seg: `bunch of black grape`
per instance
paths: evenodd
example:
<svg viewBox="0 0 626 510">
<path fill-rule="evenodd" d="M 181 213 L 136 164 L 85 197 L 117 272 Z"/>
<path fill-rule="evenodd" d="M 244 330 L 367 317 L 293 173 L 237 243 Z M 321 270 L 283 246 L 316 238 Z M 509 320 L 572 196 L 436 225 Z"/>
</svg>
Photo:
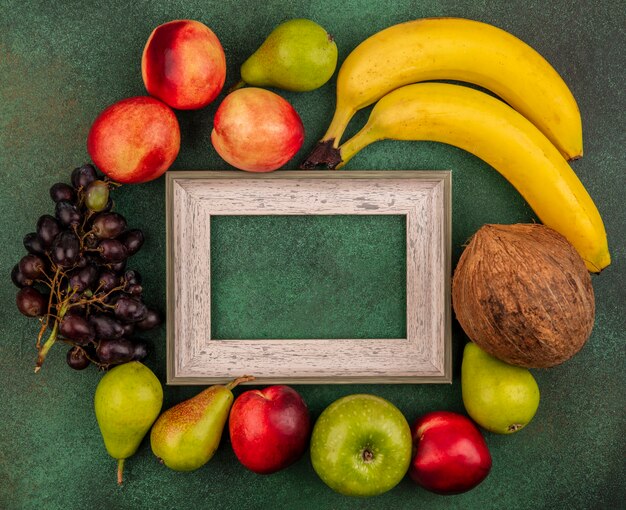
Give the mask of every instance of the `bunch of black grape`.
<svg viewBox="0 0 626 510">
<path fill-rule="evenodd" d="M 116 364 L 145 359 L 149 350 L 145 340 L 130 339 L 135 333 L 152 329 L 161 323 L 160 313 L 146 307 L 142 300 L 141 278 L 138 272 L 126 268 L 127 259 L 140 249 L 145 239 L 140 230 L 128 230 L 125 218 L 114 212 L 110 192 L 117 184 L 100 177 L 92 165 L 86 164 L 74 170 L 71 175 L 72 185 L 57 183 L 50 188 L 50 195 L 55 204 L 55 216 L 45 215 L 38 219 L 36 231 L 24 236 L 24 246 L 28 252 L 13 269 L 10 277 L 19 289 L 15 302 L 21 313 L 29 317 L 38 317 L 41 323 L 37 344 L 38 356 L 35 371 L 40 369 L 52 345 L 59 340 L 71 345 L 67 358 L 68 366 L 81 371 L 91 363 L 105 369 Z M 48 338 L 42 341 L 47 331 Z"/>
</svg>

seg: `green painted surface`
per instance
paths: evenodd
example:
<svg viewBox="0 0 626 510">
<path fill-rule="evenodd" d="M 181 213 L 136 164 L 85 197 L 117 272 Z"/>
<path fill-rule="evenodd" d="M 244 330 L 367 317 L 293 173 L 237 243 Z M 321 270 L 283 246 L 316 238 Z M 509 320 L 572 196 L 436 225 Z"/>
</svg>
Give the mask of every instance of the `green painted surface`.
<svg viewBox="0 0 626 510">
<path fill-rule="evenodd" d="M 624 150 L 625 16 L 622 2 L 465 1 L 379 2 L 369 0 L 264 2 L 241 0 L 236 2 L 186 1 L 157 2 L 29 1 L 2 0 L 0 8 L 0 272 L 5 275 L 0 293 L 0 508 L 92 509 L 231 508 L 236 509 L 287 508 L 336 509 L 497 508 L 619 508 L 626 498 L 624 479 L 624 316 L 625 230 L 624 205 Z M 197 18 L 212 27 L 224 44 L 229 65 L 228 84 L 237 81 L 237 68 L 279 21 L 298 16 L 313 18 L 336 36 L 341 61 L 359 41 L 385 27 L 411 18 L 442 15 L 463 16 L 493 23 L 525 39 L 551 61 L 571 87 L 582 111 L 585 134 L 585 157 L 573 165 L 604 217 L 614 264 L 593 280 L 597 299 L 596 327 L 584 351 L 563 366 L 535 372 L 543 396 L 538 413 L 532 425 L 512 437 L 486 435 L 495 463 L 490 477 L 473 492 L 453 497 L 435 496 L 405 480 L 387 495 L 371 500 L 351 500 L 332 493 L 316 476 L 307 457 L 283 472 L 263 478 L 239 466 L 226 439 L 210 464 L 192 474 L 173 473 L 157 463 L 146 442 L 127 464 L 126 485 L 120 489 L 115 484 L 114 461 L 105 454 L 92 409 L 93 393 L 100 376 L 92 369 L 78 374 L 65 367 L 65 348 L 55 348 L 41 374 L 33 375 L 35 323 L 17 314 L 8 272 L 22 254 L 21 237 L 32 230 L 38 216 L 52 210 L 46 191 L 53 182 L 67 179 L 72 168 L 86 159 L 85 139 L 89 126 L 99 111 L 117 99 L 144 93 L 140 72 L 140 57 L 144 42 L 155 25 L 177 18 Z M 486 165 L 461 150 L 438 144 L 385 142 L 369 147 L 349 164 L 347 169 L 453 169 L 453 263 L 457 261 L 464 241 L 484 223 L 532 221 L 534 215 L 508 183 Z M 119 210 L 148 235 L 145 247 L 131 263 L 143 273 L 148 304 L 165 307 L 165 266 L 164 179 L 146 185 L 122 188 L 116 195 Z M 355 392 L 370 392 L 393 401 L 411 422 L 427 410 L 444 409 L 463 411 L 459 373 L 464 335 L 454 326 L 454 385 L 298 386 L 315 417 L 336 398 Z M 211 117 L 218 102 L 202 111 L 179 113 L 184 143 L 175 169 L 228 169 L 210 146 Z M 333 83 L 307 94 L 285 94 L 302 116 L 308 134 L 297 163 L 324 132 L 335 104 Z M 150 335 L 157 348 L 148 363 L 163 381 L 165 373 L 164 329 Z M 198 393 L 199 387 L 170 387 L 165 390 L 165 407 Z M 341 316 L 334 316 L 333 333 L 354 326 Z M 235 257 L 236 249 L 225 243 L 220 258 Z M 365 111 L 354 119 L 350 133 L 365 121 Z M 267 319 L 267 330 L 281 327 L 276 319 Z M 294 231 L 289 234 L 294 243 L 301 241 Z M 375 298 L 371 289 L 362 299 Z M 310 296 L 321 290 L 312 286 Z"/>
<path fill-rule="evenodd" d="M 226 216 L 213 218 L 211 228 L 211 268 L 212 338 L 225 339 L 278 338 L 406 338 L 406 224 L 404 216 Z"/>
</svg>

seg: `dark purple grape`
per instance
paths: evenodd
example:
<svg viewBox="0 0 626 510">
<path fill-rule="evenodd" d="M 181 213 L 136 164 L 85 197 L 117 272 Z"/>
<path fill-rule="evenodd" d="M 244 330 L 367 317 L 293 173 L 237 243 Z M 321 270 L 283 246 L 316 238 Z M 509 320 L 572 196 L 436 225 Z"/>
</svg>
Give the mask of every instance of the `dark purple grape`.
<svg viewBox="0 0 626 510">
<path fill-rule="evenodd" d="M 44 246 L 48 247 L 52 244 L 54 240 L 61 231 L 61 228 L 57 220 L 53 217 L 49 215 L 44 215 L 39 218 L 37 224 L 36 231 Z"/>
<path fill-rule="evenodd" d="M 109 188 L 106 182 L 99 180 L 95 180 L 87 186 L 85 194 L 85 204 L 88 209 L 95 212 L 103 211 L 107 206 L 109 198 Z"/>
<path fill-rule="evenodd" d="M 37 234 L 35 232 L 26 234 L 23 241 L 24 246 L 28 252 L 37 255 L 41 255 L 45 254 L 45 248 L 44 244 Z"/>
<path fill-rule="evenodd" d="M 127 270 L 124 274 L 123 280 L 125 284 L 124 291 L 132 295 L 138 297 L 142 295 L 143 289 L 140 284 L 142 280 L 141 276 L 139 272 L 135 270 Z"/>
<path fill-rule="evenodd" d="M 92 252 L 90 253 L 84 253 L 83 256 L 86 259 L 87 263 L 96 267 L 103 264 L 103 262 L 97 253 Z"/>
<path fill-rule="evenodd" d="M 84 350 L 81 347 L 75 346 L 68 351 L 66 358 L 66 361 L 69 367 L 76 370 L 83 370 L 89 366 L 90 362 Z"/>
<path fill-rule="evenodd" d="M 127 260 L 126 259 L 119 262 L 106 264 L 108 265 L 106 266 L 111 269 L 114 273 L 118 274 L 122 274 L 125 270 L 127 264 Z"/>
<path fill-rule="evenodd" d="M 99 286 L 101 291 L 108 292 L 114 288 L 119 286 L 120 282 L 120 278 L 112 271 L 104 269 L 100 274 L 98 278 L 98 283 L 95 287 Z"/>
<path fill-rule="evenodd" d="M 62 336 L 82 345 L 83 344 L 87 344 L 95 339 L 95 332 L 94 327 L 83 317 L 74 313 L 65 315 L 60 324 L 59 330 Z"/>
<path fill-rule="evenodd" d="M 122 338 L 107 340 L 101 339 L 95 352 L 101 363 L 105 365 L 124 363 L 133 360 L 134 350 L 134 345 L 128 339 Z"/>
<path fill-rule="evenodd" d="M 142 331 L 150 330 L 160 325 L 162 321 L 161 314 L 160 316 L 159 312 L 153 309 L 148 309 L 145 318 L 135 324 L 136 328 Z"/>
<path fill-rule="evenodd" d="M 121 323 L 114 318 L 104 315 L 93 315 L 89 317 L 89 322 L 95 330 L 96 337 L 100 339 L 113 339 L 122 337 L 124 334 L 124 329 Z"/>
<path fill-rule="evenodd" d="M 30 286 L 34 283 L 31 279 L 27 278 L 21 273 L 19 268 L 19 264 L 16 264 L 13 268 L 11 272 L 11 277 L 12 281 L 16 286 L 20 288 Z"/>
<path fill-rule="evenodd" d="M 18 292 L 16 298 L 16 304 L 20 312 L 24 315 L 30 317 L 35 317 L 43 315 L 47 311 L 48 298 L 33 287 L 23 287 Z"/>
<path fill-rule="evenodd" d="M 69 283 L 71 288 L 77 292 L 80 293 L 86 290 L 92 286 L 96 280 L 98 273 L 97 269 L 94 266 L 88 265 L 87 266 L 74 270 L 69 277 Z"/>
<path fill-rule="evenodd" d="M 73 186 L 77 189 L 82 188 L 86 188 L 89 184 L 97 179 L 97 173 L 94 167 L 90 164 L 86 164 L 74 169 L 71 175 L 71 181 Z"/>
<path fill-rule="evenodd" d="M 89 264 L 89 259 L 83 254 L 82 253 L 75 264 L 77 268 L 84 268 L 88 266 Z"/>
<path fill-rule="evenodd" d="M 117 239 L 123 243 L 127 250 L 128 256 L 131 256 L 138 252 L 142 246 L 144 242 L 144 236 L 141 230 L 135 229 L 124 232 Z"/>
<path fill-rule="evenodd" d="M 142 361 L 148 356 L 149 352 L 149 346 L 147 342 L 143 340 L 133 340 L 133 350 L 132 361 Z"/>
<path fill-rule="evenodd" d="M 64 231 L 56 237 L 52 245 L 50 253 L 51 258 L 54 263 L 62 267 L 69 267 L 75 264 L 80 259 L 80 244 L 76 235 L 72 232 L 68 231 Z"/>
<path fill-rule="evenodd" d="M 122 336 L 127 337 L 127 338 L 132 336 L 135 331 L 135 324 L 131 323 L 126 323 L 122 325 L 124 333 Z"/>
<path fill-rule="evenodd" d="M 50 196 L 54 202 L 65 201 L 74 202 L 76 198 L 76 194 L 73 188 L 67 184 L 63 183 L 55 183 L 50 189 Z"/>
<path fill-rule="evenodd" d="M 75 205 L 68 201 L 63 200 L 56 203 L 55 214 L 60 223 L 65 226 L 75 225 L 79 225 L 82 221 L 83 217 L 81 213 Z"/>
<path fill-rule="evenodd" d="M 98 245 L 97 249 L 100 253 L 100 255 L 105 262 L 113 262 L 111 263 L 119 262 L 127 258 L 126 250 L 123 244 L 119 241 L 115 239 L 103 239 Z"/>
<path fill-rule="evenodd" d="M 124 322 L 138 322 L 144 319 L 147 314 L 147 307 L 139 300 L 126 295 L 121 295 L 116 301 L 114 307 L 115 316 Z"/>
<path fill-rule="evenodd" d="M 124 295 L 125 294 L 121 291 L 117 291 L 106 294 L 107 293 L 100 293 L 99 297 L 104 298 L 103 301 L 105 304 L 112 305 L 112 306 L 116 303 L 120 296 Z"/>
<path fill-rule="evenodd" d="M 107 212 L 105 213 L 100 213 L 93 219 L 92 229 L 93 233 L 100 239 L 108 239 L 115 238 L 125 230 L 127 225 L 125 218 L 120 214 L 112 212 Z"/>
<path fill-rule="evenodd" d="M 138 271 L 134 270 L 127 270 L 124 274 L 124 281 L 129 284 L 141 284 L 142 280 L 141 274 Z"/>
<path fill-rule="evenodd" d="M 45 262 L 40 256 L 32 254 L 28 254 L 21 259 L 19 263 L 19 270 L 26 279 L 36 280 L 40 279 L 43 275 L 45 271 Z"/>
<path fill-rule="evenodd" d="M 143 291 L 143 287 L 141 285 L 137 284 L 131 284 L 133 285 L 129 285 L 124 289 L 127 293 L 137 297 L 140 297 Z"/>
<path fill-rule="evenodd" d="M 97 247 L 99 240 L 96 236 L 92 234 L 87 234 L 89 235 L 86 235 L 83 241 L 85 247 L 92 249 Z"/>
</svg>

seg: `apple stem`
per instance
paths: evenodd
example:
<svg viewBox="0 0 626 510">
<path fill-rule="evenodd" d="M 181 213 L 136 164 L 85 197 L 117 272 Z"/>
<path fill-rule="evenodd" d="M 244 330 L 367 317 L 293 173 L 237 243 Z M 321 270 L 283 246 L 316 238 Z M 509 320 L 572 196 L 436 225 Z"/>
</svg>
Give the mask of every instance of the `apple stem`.
<svg viewBox="0 0 626 510">
<path fill-rule="evenodd" d="M 123 478 L 124 460 L 126 459 L 118 459 L 117 476 L 117 482 L 120 487 L 123 483 Z"/>
<path fill-rule="evenodd" d="M 367 448 L 363 451 L 362 456 L 363 460 L 368 463 L 372 461 L 374 457 L 374 455 L 372 451 Z"/>
<path fill-rule="evenodd" d="M 237 378 L 226 385 L 227 390 L 231 390 L 238 385 L 242 383 L 248 382 L 254 380 L 255 378 L 254 376 L 250 376 L 244 375 L 244 376 Z"/>
</svg>

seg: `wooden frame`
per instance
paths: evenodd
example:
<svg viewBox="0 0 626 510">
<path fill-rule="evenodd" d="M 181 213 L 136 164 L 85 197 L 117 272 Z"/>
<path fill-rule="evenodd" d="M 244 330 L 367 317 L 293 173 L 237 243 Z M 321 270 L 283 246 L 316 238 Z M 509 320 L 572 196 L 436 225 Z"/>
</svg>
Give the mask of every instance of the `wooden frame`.
<svg viewBox="0 0 626 510">
<path fill-rule="evenodd" d="M 451 176 L 449 171 L 430 172 L 404 171 L 282 171 L 265 174 L 255 174 L 233 171 L 187 171 L 166 173 L 167 261 L 167 384 L 205 384 L 222 383 L 244 374 L 255 375 L 257 384 L 292 383 L 451 383 L 450 290 L 451 196 Z M 196 292 L 200 280 L 210 285 L 210 216 L 215 215 L 272 215 L 378 214 L 405 215 L 407 232 L 406 326 L 407 339 L 212 340 L 210 291 Z"/>
</svg>

